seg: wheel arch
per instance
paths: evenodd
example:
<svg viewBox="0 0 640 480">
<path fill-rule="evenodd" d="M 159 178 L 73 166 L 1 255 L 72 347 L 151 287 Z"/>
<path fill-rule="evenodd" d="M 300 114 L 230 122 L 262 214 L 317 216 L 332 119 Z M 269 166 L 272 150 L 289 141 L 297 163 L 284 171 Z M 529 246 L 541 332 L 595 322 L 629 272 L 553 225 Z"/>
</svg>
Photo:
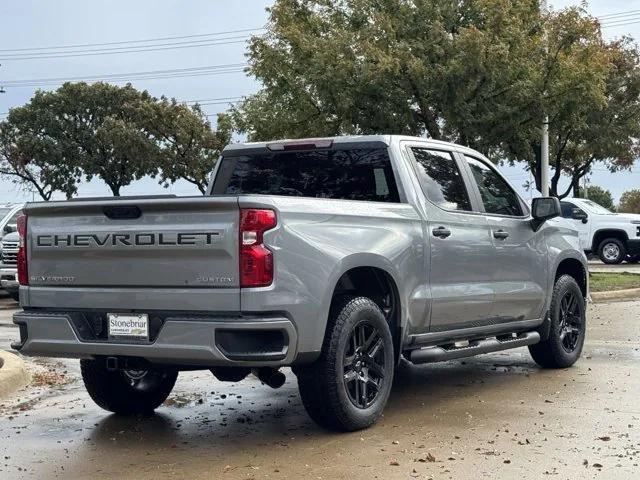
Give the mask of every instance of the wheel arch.
<svg viewBox="0 0 640 480">
<path fill-rule="evenodd" d="M 544 311 L 544 319 L 538 330 L 542 341 L 546 341 L 550 333 L 550 320 L 549 311 L 551 307 L 552 295 L 556 283 L 559 278 L 564 275 L 568 275 L 576 280 L 584 298 L 586 299 L 589 293 L 588 280 L 588 270 L 585 257 L 581 258 L 572 254 L 565 254 L 559 259 L 552 272 L 554 273 L 553 280 L 549 286 L 549 292 Z"/>
<path fill-rule="evenodd" d="M 607 228 L 596 230 L 593 236 L 592 249 L 593 252 L 597 252 L 600 245 L 605 239 L 610 238 L 615 238 L 625 243 L 625 245 L 629 238 L 627 232 L 621 229 Z"/>
<path fill-rule="evenodd" d="M 555 272 L 554 285 L 562 275 L 568 275 L 574 278 L 578 284 L 584 297 L 588 297 L 588 271 L 584 264 L 580 260 L 573 258 L 564 258 L 558 265 Z"/>
<path fill-rule="evenodd" d="M 401 290 L 398 280 L 398 274 L 384 258 L 371 254 L 366 254 L 357 258 L 350 258 L 343 262 L 342 267 L 334 277 L 333 287 L 330 291 L 330 296 L 325 304 L 330 306 L 327 310 L 327 321 L 332 312 L 333 304 L 344 295 L 368 297 L 380 307 L 388 321 L 394 342 L 394 352 L 397 361 L 400 355 L 404 329 L 405 307 L 400 294 Z"/>
</svg>

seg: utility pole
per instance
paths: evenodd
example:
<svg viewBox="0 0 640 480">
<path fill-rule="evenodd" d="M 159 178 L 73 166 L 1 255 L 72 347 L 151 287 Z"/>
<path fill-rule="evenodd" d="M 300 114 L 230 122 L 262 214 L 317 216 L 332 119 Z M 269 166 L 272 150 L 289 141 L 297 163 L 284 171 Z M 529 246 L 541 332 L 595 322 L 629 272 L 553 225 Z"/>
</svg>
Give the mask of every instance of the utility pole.
<svg viewBox="0 0 640 480">
<path fill-rule="evenodd" d="M 541 173 L 540 177 L 542 190 L 541 193 L 543 197 L 549 196 L 549 120 L 548 115 L 545 114 L 543 119 L 542 130 L 541 153 Z M 543 15 L 547 13 L 547 0 L 541 0 L 540 4 L 541 12 Z M 545 49 L 545 53 L 548 53 L 548 41 L 546 31 L 546 24 L 545 27 L 544 39 Z"/>
<path fill-rule="evenodd" d="M 583 198 L 588 199 L 588 189 L 587 191 L 588 185 L 588 179 L 586 174 L 583 178 Z"/>
</svg>

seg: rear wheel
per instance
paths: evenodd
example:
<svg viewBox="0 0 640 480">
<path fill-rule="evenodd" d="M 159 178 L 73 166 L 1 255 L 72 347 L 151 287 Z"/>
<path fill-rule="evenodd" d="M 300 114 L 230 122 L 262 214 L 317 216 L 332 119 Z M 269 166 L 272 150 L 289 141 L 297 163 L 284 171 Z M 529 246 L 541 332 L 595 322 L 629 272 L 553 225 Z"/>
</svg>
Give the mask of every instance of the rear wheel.
<svg viewBox="0 0 640 480">
<path fill-rule="evenodd" d="M 364 297 L 343 300 L 332 312 L 320 358 L 312 365 L 297 369 L 299 391 L 304 405 L 311 418 L 324 428 L 342 431 L 352 431 L 369 427 L 380 417 L 389 397 L 394 373 L 394 361 L 393 342 L 388 323 L 379 307 L 371 300 Z"/>
<path fill-rule="evenodd" d="M 601 242 L 598 250 L 598 254 L 601 260 L 602 261 L 607 264 L 619 264 L 627 257 L 626 248 L 623 242 L 616 238 L 608 238 Z"/>
<path fill-rule="evenodd" d="M 533 358 L 542 368 L 565 368 L 571 366 L 577 361 L 581 354 L 584 342 L 586 329 L 586 314 L 585 301 L 581 290 L 575 279 L 568 275 L 563 275 L 555 283 L 550 310 L 550 330 L 548 339 L 530 346 L 529 350 Z"/>
<path fill-rule="evenodd" d="M 14 301 L 19 302 L 19 291 L 8 291 L 9 295 Z"/>
<path fill-rule="evenodd" d="M 108 411 L 123 415 L 150 414 L 163 403 L 171 392 L 176 381 L 178 372 L 173 370 L 163 369 L 137 370 L 108 370 L 104 362 L 96 360 L 81 360 L 81 374 L 88 393 L 95 403 L 102 408 Z"/>
</svg>

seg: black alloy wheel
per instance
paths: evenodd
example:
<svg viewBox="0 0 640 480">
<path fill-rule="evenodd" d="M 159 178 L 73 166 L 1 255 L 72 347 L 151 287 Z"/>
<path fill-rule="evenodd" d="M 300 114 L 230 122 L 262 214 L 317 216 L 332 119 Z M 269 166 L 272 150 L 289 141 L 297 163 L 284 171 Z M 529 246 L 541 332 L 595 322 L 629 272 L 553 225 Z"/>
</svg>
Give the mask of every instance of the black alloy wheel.
<svg viewBox="0 0 640 480">
<path fill-rule="evenodd" d="M 576 296 L 575 291 L 569 290 L 565 294 L 560 301 L 560 320 L 559 324 L 560 332 L 560 340 L 563 347 L 567 353 L 572 353 L 576 348 L 580 339 L 582 319 L 583 317 L 580 307 L 581 303 Z"/>
<path fill-rule="evenodd" d="M 386 353 L 384 343 L 377 328 L 365 320 L 356 325 L 352 331 L 346 346 L 343 358 L 345 388 L 352 403 L 360 409 L 365 409 L 375 402 L 385 378 L 385 359 Z"/>
</svg>

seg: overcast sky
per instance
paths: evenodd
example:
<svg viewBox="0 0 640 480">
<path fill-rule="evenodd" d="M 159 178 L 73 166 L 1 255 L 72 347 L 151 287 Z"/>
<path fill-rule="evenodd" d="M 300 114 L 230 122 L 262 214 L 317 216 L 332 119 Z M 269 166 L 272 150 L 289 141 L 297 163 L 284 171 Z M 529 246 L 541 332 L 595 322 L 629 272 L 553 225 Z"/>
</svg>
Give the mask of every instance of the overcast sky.
<svg viewBox="0 0 640 480">
<path fill-rule="evenodd" d="M 261 28 L 265 24 L 267 16 L 265 9 L 272 1 L 258 0 L 229 2 L 221 0 L 90 0 L 59 0 L 54 2 L 29 0 L 3 0 L 0 4 L 0 59 L 16 54 L 6 50 L 141 40 L 180 36 L 195 36 L 188 39 L 159 41 L 155 43 L 196 42 L 209 45 L 192 48 L 189 43 L 183 43 L 187 48 L 123 53 L 51 58 L 9 59 L 0 60 L 0 86 L 18 80 L 100 76 L 164 70 L 184 69 L 244 63 L 245 44 L 239 41 L 252 32 L 231 33 L 217 37 L 232 39 L 217 45 L 210 45 L 215 38 L 203 34 Z M 140 89 L 146 89 L 155 96 L 165 95 L 182 101 L 236 97 L 252 93 L 258 89 L 258 84 L 236 69 L 229 73 L 168 78 L 135 80 L 130 83 Z M 637 10 L 638 16 L 626 15 L 631 24 L 605 28 L 605 34 L 610 38 L 626 34 L 640 39 L 640 0 L 597 0 L 590 3 L 590 11 L 597 16 Z M 634 172 L 608 173 L 599 165 L 591 180 L 611 190 L 617 199 L 624 190 L 640 187 L 640 165 L 636 165 Z M 161 193 L 198 194 L 196 190 L 186 183 L 174 184 L 168 192 L 152 180 L 142 180 L 122 190 L 124 195 Z M 37 86 L 5 86 L 6 93 L 0 95 L 0 120 L 9 108 L 27 103 Z M 19 191 L 10 182 L 0 181 L 0 202 L 31 200 L 31 194 Z M 109 195 L 109 190 L 98 180 L 80 186 L 80 196 Z M 521 186 L 529 177 L 520 167 L 504 169 L 505 173 L 524 195 L 529 196 Z M 212 115 L 225 109 L 225 104 L 203 106 L 205 112 Z M 549 3 L 558 8 L 580 2 L 563 0 Z M 118 48 L 123 45 L 83 47 L 100 50 Z M 46 84 L 40 88 L 55 89 L 56 85 Z M 144 47 L 145 43 L 132 44 Z"/>
</svg>

